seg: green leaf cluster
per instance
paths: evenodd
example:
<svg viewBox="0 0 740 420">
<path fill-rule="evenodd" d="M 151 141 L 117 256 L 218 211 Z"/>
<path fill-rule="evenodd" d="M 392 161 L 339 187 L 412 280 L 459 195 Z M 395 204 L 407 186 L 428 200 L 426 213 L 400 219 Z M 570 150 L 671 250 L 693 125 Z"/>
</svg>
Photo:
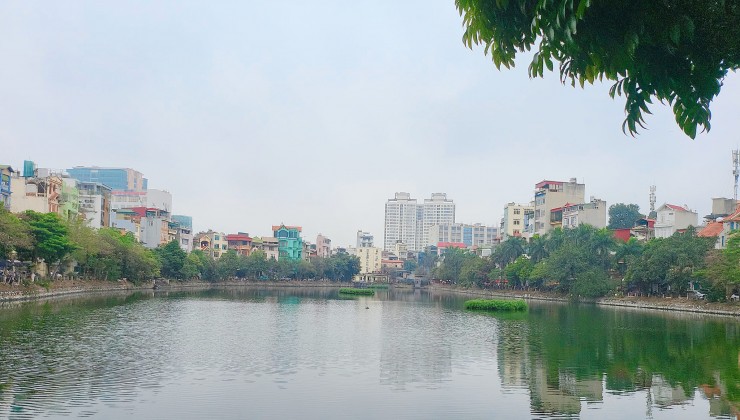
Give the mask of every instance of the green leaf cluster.
<svg viewBox="0 0 740 420">
<path fill-rule="evenodd" d="M 456 0 L 456 7 L 462 16 L 464 29 L 463 41 L 466 46 L 483 45 L 485 55 L 489 53 L 497 69 L 514 67 L 516 54 L 535 49 L 529 69 L 530 77 L 543 77 L 545 69 L 553 72 L 557 64 L 561 82 L 582 86 L 604 80 L 614 81 L 609 93 L 611 97 L 624 95 L 626 117 L 622 127 L 624 133 L 636 134 L 639 127 L 645 128 L 645 114 L 650 114 L 650 105 L 656 100 L 672 106 L 676 122 L 685 134 L 694 139 L 699 129 L 709 131 L 711 118 L 710 103 L 719 93 L 728 71 L 737 71 L 740 55 L 740 4 L 734 1 L 718 0 L 693 1 L 587 0 Z"/>
</svg>

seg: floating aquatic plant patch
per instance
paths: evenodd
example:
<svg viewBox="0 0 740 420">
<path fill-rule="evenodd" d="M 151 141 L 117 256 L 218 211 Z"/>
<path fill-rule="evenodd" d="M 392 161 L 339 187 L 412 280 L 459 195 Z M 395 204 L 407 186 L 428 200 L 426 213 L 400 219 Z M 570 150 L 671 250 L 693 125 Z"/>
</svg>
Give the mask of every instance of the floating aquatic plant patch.
<svg viewBox="0 0 740 420">
<path fill-rule="evenodd" d="M 527 311 L 527 303 L 523 300 L 497 300 L 475 299 L 473 300 L 469 300 L 465 302 L 465 309 L 493 311 Z"/>
<path fill-rule="evenodd" d="M 344 294 L 365 295 L 374 295 L 375 291 L 371 289 L 355 288 L 340 288 L 338 293 Z"/>
</svg>

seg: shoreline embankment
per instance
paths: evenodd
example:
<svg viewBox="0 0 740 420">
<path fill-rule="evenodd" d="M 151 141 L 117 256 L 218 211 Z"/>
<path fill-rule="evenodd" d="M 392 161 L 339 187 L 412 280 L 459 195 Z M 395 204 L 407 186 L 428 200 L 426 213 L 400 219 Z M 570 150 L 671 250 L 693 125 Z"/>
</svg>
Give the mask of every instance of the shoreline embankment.
<svg viewBox="0 0 740 420">
<path fill-rule="evenodd" d="M 74 295 L 114 292 L 127 292 L 152 290 L 159 291 L 198 290 L 214 288 L 249 287 L 315 287 L 338 288 L 346 286 L 346 283 L 323 281 L 234 281 L 214 282 L 192 281 L 149 282 L 136 285 L 126 281 L 78 281 L 64 280 L 51 283 L 46 288 L 39 285 L 21 286 L 0 285 L 0 302 L 43 300 L 50 298 Z M 690 312 L 704 314 L 740 317 L 740 303 L 722 303 L 682 298 L 638 297 L 608 297 L 594 300 L 580 300 L 580 302 L 605 306 L 665 311 Z M 423 289 L 476 296 L 514 298 L 570 303 L 574 301 L 566 296 L 541 291 L 467 289 L 453 286 L 432 285 Z"/>
</svg>

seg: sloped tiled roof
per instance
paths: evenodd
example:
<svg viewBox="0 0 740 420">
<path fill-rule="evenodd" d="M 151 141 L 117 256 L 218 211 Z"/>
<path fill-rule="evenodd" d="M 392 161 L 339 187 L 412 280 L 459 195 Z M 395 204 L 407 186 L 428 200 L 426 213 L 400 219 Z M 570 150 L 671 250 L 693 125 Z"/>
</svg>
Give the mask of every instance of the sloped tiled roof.
<svg viewBox="0 0 740 420">
<path fill-rule="evenodd" d="M 740 205 L 738 205 L 734 212 L 727 216 L 728 217 L 723 218 L 723 222 L 733 221 L 736 222 L 740 221 Z"/>
<path fill-rule="evenodd" d="M 721 233 L 723 229 L 723 223 L 719 222 L 711 222 L 704 227 L 698 234 L 697 236 L 702 237 L 718 237 Z"/>
<path fill-rule="evenodd" d="M 680 211 L 689 212 L 690 210 L 682 206 L 675 205 L 669 204 L 666 203 L 665 206 L 676 211 Z"/>
</svg>

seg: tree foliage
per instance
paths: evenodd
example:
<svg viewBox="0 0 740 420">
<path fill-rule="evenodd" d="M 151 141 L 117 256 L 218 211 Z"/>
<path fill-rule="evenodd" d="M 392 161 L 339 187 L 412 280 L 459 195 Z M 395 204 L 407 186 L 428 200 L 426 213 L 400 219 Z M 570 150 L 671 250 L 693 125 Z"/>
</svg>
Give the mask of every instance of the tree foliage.
<svg viewBox="0 0 740 420">
<path fill-rule="evenodd" d="M 643 217 L 644 217 L 639 211 L 639 206 L 636 204 L 630 204 L 618 203 L 610 206 L 608 211 L 609 217 L 608 229 L 626 229 L 634 227 L 636 221 Z"/>
<path fill-rule="evenodd" d="M 20 216 L 28 225 L 30 229 L 30 233 L 33 238 L 34 246 L 30 250 L 30 257 L 34 259 L 40 258 L 50 264 L 58 263 L 75 249 L 75 245 L 69 240 L 67 227 L 56 213 L 40 213 L 28 210 Z"/>
<path fill-rule="evenodd" d="M 4 259 L 9 257 L 11 251 L 30 250 L 33 245 L 33 238 L 31 235 L 29 226 L 25 221 L 20 219 L 5 209 L 4 206 L 0 206 L 0 258 Z"/>
<path fill-rule="evenodd" d="M 497 69 L 514 67 L 516 53 L 536 49 L 528 70 L 531 77 L 542 77 L 545 69 L 553 72 L 557 61 L 561 81 L 582 86 L 606 79 L 614 82 L 609 92 L 611 97 L 624 95 L 626 118 L 622 127 L 624 132 L 633 135 L 638 131 L 637 126 L 644 128 L 644 114 L 650 114 L 649 106 L 654 99 L 672 106 L 676 122 L 686 135 L 695 139 L 698 129 L 710 130 L 710 103 L 719 93 L 728 71 L 737 69 L 740 55 L 740 6 L 736 1 L 714 0 L 643 1 L 637 0 L 456 0 L 456 6 L 462 16 L 465 29 L 463 40 L 466 46 L 483 45 L 485 53 L 490 54 Z"/>
<path fill-rule="evenodd" d="M 625 278 L 630 284 L 646 294 L 651 293 L 662 294 L 666 293 L 675 294 L 682 294 L 686 292 L 691 282 L 698 281 L 705 266 L 705 260 L 707 253 L 713 246 L 714 238 L 707 238 L 697 237 L 693 229 L 689 229 L 686 233 L 677 233 L 668 238 L 660 238 L 649 241 L 645 246 L 642 253 L 627 270 Z"/>
</svg>

